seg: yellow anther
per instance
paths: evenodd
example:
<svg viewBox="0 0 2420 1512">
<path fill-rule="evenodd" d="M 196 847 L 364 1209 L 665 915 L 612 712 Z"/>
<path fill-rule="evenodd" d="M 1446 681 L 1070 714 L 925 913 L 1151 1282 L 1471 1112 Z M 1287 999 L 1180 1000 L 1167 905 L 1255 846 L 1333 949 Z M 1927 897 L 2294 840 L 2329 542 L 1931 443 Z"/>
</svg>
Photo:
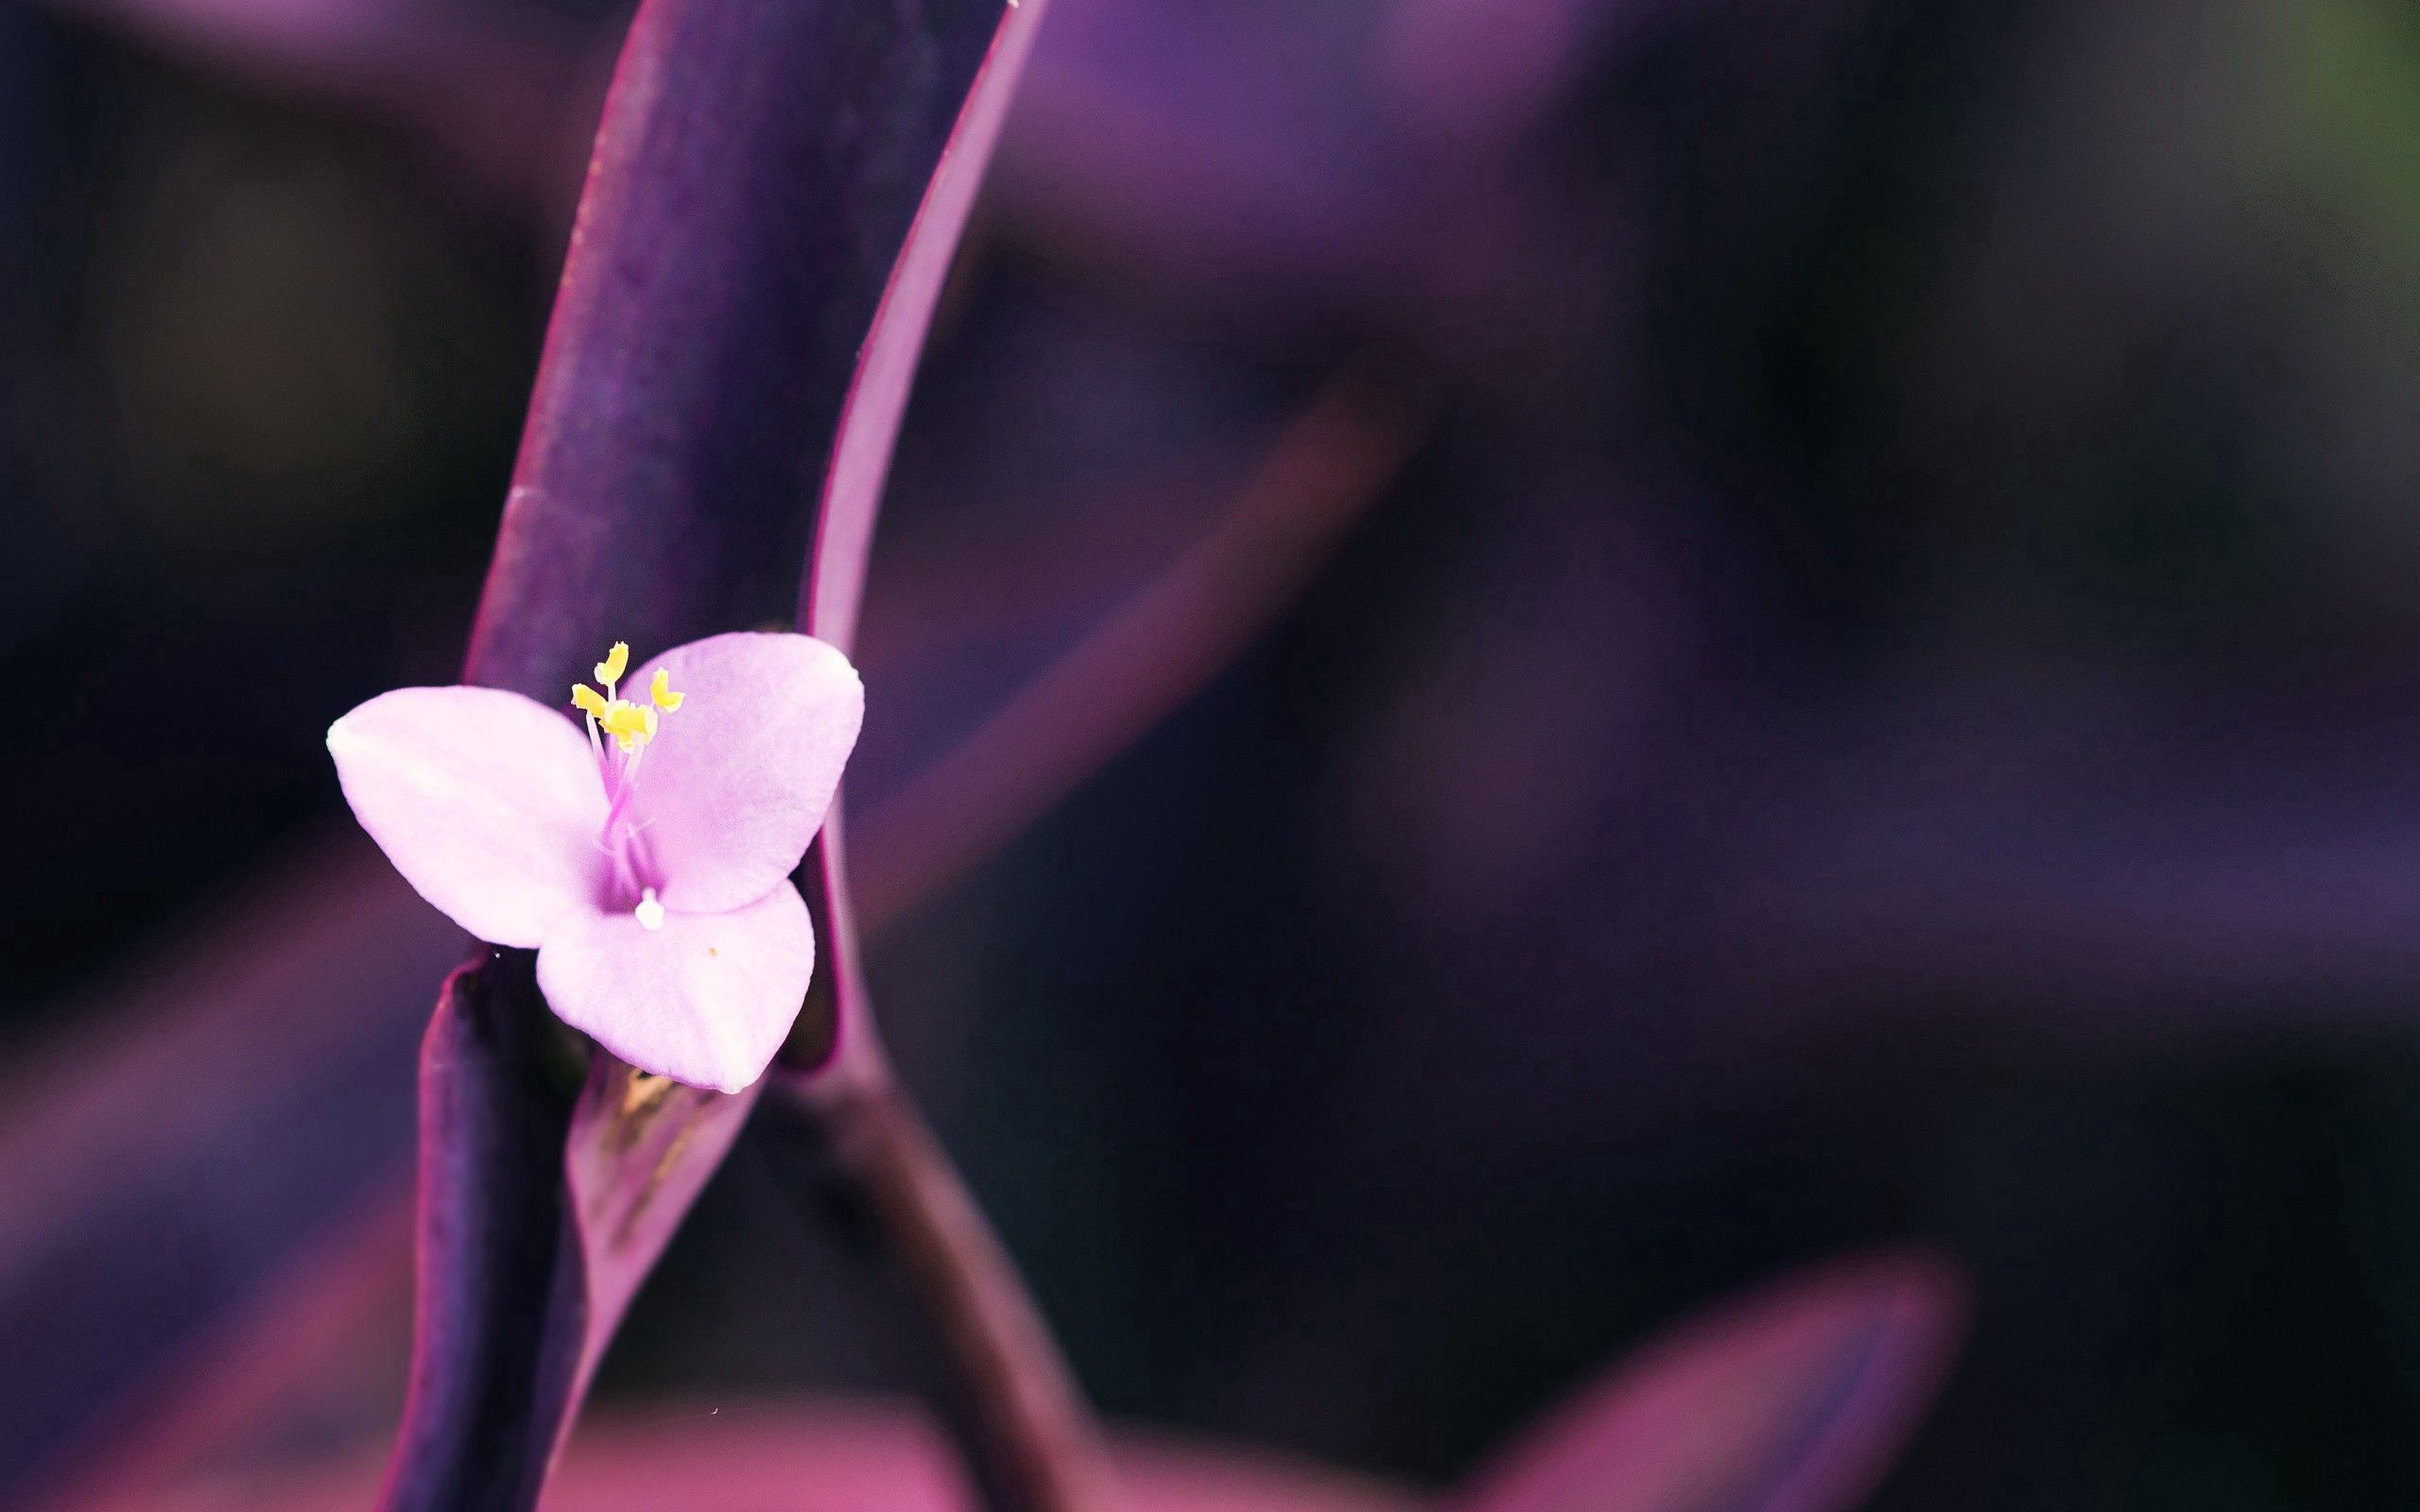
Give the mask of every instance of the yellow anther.
<svg viewBox="0 0 2420 1512">
<path fill-rule="evenodd" d="M 667 672 L 659 670 L 652 678 L 649 697 L 654 707 L 609 695 L 629 667 L 628 643 L 616 643 L 594 670 L 596 679 L 607 685 L 608 695 L 601 695 L 585 683 L 574 683 L 571 701 L 604 733 L 612 736 L 625 755 L 634 753 L 656 736 L 661 713 L 678 710 L 685 696 L 670 690 Z"/>
<path fill-rule="evenodd" d="M 635 705 L 626 700 L 614 699 L 608 703 L 599 722 L 606 732 L 614 736 L 622 749 L 627 753 L 647 743 L 656 732 L 658 715 L 654 710 Z"/>
</svg>

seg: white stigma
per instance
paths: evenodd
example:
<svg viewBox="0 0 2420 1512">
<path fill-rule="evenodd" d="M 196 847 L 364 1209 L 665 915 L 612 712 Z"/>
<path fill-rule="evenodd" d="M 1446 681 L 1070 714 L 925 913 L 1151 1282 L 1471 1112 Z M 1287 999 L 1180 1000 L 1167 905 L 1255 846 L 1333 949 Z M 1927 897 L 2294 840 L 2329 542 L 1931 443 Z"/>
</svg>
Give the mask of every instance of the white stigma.
<svg viewBox="0 0 2420 1512">
<path fill-rule="evenodd" d="M 651 932 L 660 930 L 665 921 L 666 911 L 652 887 L 644 888 L 642 898 L 634 909 L 635 916 L 642 928 Z"/>
</svg>

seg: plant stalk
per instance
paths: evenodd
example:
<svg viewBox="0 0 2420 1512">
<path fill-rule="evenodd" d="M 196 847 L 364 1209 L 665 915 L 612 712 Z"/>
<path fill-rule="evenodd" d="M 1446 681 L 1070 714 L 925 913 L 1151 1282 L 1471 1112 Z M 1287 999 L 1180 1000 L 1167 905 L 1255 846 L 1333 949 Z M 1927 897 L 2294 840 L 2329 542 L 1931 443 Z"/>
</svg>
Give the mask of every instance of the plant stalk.
<svg viewBox="0 0 2420 1512">
<path fill-rule="evenodd" d="M 788 1087 L 817 1118 L 838 1173 L 852 1185 L 942 1345 L 973 1476 L 994 1512 L 1115 1512 L 1117 1500 L 1098 1428 L 1028 1290 L 944 1151 L 886 1065 L 868 1074 L 792 1082 Z"/>
</svg>

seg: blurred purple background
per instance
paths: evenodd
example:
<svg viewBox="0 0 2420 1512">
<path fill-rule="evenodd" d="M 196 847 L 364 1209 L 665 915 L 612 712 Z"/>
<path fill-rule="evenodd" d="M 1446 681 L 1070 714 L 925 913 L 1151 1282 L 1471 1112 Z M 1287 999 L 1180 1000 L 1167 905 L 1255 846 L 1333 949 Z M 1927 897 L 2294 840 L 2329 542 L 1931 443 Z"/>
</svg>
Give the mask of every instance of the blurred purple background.
<svg viewBox="0 0 2420 1512">
<path fill-rule="evenodd" d="M 2391 0 L 1760 5 L 1743 0 L 1054 0 L 904 435 L 866 610 L 869 728 L 847 793 L 889 1037 L 1110 1414 L 1435 1481 L 1661 1322 L 1806 1260 L 1878 1242 L 1927 1241 L 1968 1269 L 1973 1332 L 1937 1412 L 1874 1506 L 2395 1505 L 2420 1493 L 2420 25 Z M 0 1506 L 57 1486 L 242 1339 L 316 1298 L 350 1331 L 286 1446 L 375 1443 L 393 1415 L 415 1042 L 457 937 L 388 876 L 347 820 L 320 741 L 331 717 L 386 686 L 452 679 L 493 533 L 619 11 L 573 0 L 0 0 L 0 641 L 18 691 L 0 736 L 15 861 L 0 877 L 0 1029 L 18 1076 L 0 1123 Z M 715 1182 L 609 1358 L 599 1407 L 916 1383 L 915 1337 L 801 1205 L 790 1129 L 760 1118 Z"/>
</svg>

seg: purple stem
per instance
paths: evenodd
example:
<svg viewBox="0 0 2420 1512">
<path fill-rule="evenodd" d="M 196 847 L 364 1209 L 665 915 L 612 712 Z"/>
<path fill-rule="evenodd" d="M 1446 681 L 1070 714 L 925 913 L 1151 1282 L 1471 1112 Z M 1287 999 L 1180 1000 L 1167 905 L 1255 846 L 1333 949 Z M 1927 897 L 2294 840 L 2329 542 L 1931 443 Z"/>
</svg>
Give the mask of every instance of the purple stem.
<svg viewBox="0 0 2420 1512">
<path fill-rule="evenodd" d="M 824 958 L 800 1029 L 765 1084 L 787 1091 L 818 1122 L 936 1329 L 962 1393 L 970 1469 L 998 1512 L 1105 1512 L 1115 1504 L 1097 1428 L 1021 1279 L 890 1067 L 872 1022 L 840 824 L 836 813 L 803 865 L 804 891 L 818 918 Z M 845 648 L 854 644 L 879 498 L 925 335 L 964 222 L 1038 25 L 1044 0 L 1022 0 L 1022 15 L 1002 27 L 961 116 L 878 309 L 848 391 L 799 605 L 798 627 Z"/>
<path fill-rule="evenodd" d="M 966 1443 L 971 1469 L 987 1502 L 1000 1512 L 1106 1512 L 1119 1503 L 1098 1426 L 1023 1280 L 947 1156 L 897 1080 L 878 1065 L 868 1073 L 810 1078 L 781 1076 L 772 1084 L 814 1116 L 829 1144 L 835 1167 L 863 1199 L 888 1252 L 933 1327 L 958 1391 L 956 1428 Z"/>
<path fill-rule="evenodd" d="M 1100 1512 L 1117 1504 L 1098 1426 L 1022 1278 L 890 1066 L 874 1032 L 857 961 L 838 826 L 818 847 L 835 933 L 837 1040 L 814 1069 L 780 1068 L 769 1081 L 819 1122 L 841 1176 L 856 1189 L 895 1263 L 931 1322 L 958 1387 L 960 1431 L 987 1501 L 1002 1512 Z M 1252 564 L 1272 555 L 1307 570 L 1403 460 L 1416 431 L 1358 370 L 1332 382 L 1289 434 L 1228 522 L 1163 581 L 1059 667 L 972 745 L 996 759 L 1011 748 L 1066 756 L 1043 730 L 1075 730 L 1074 745 L 1112 748 L 1206 676 L 1295 584 L 1291 575 L 1254 573 Z M 1013 761 L 1006 811 L 1019 816 L 1056 795 L 1028 769 L 1057 762 Z M 853 597 L 809 602 L 808 627 L 833 623 L 842 636 L 856 627 Z M 951 850 L 927 870 L 948 871 L 964 852 Z M 973 845 L 995 838 L 976 824 Z M 874 891 L 877 909 L 895 895 Z M 862 537 L 842 548 L 863 553 Z"/>
</svg>

